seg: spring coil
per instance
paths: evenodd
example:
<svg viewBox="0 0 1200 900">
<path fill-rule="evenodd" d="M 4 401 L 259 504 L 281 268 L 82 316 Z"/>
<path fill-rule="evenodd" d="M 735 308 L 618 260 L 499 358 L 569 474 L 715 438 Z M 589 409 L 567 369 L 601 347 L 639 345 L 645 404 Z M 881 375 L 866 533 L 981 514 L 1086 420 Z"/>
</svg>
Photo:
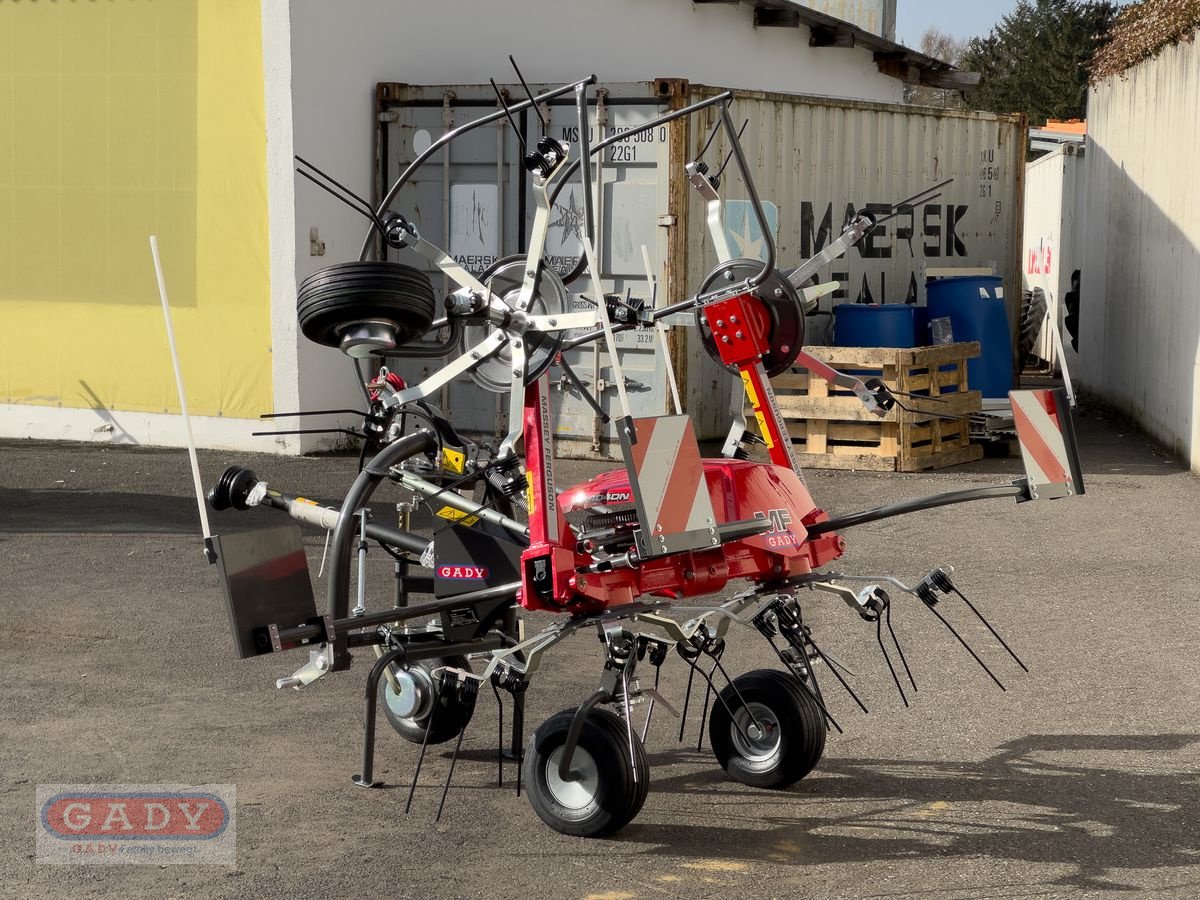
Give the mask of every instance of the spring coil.
<svg viewBox="0 0 1200 900">
<path fill-rule="evenodd" d="M 484 476 L 488 483 L 501 494 L 509 498 L 520 510 L 529 511 L 525 491 L 525 480 L 522 475 L 519 457 L 512 456 L 496 462 L 488 466 L 484 471 Z"/>
<path fill-rule="evenodd" d="M 588 516 L 584 523 L 584 531 L 589 532 L 610 529 L 614 529 L 638 524 L 636 509 L 616 511 Z"/>
</svg>

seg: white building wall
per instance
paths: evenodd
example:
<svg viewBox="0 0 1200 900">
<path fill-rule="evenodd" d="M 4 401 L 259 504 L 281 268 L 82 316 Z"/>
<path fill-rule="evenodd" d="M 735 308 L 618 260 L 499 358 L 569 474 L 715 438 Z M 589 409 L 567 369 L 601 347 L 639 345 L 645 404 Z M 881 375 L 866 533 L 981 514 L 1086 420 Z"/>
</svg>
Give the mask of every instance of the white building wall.
<svg viewBox="0 0 1200 900">
<path fill-rule="evenodd" d="M 530 84 L 562 82 L 596 73 L 601 83 L 645 81 L 664 75 L 712 85 L 900 103 L 903 83 L 878 72 L 870 49 L 809 48 L 807 28 L 753 28 L 750 5 L 691 4 L 683 0 L 561 0 L 553 5 L 535 0 L 443 0 L 437 4 L 387 0 L 292 0 L 290 7 L 292 118 L 295 151 L 364 196 L 370 196 L 374 164 L 373 135 L 374 85 L 381 80 L 417 84 L 486 84 L 490 76 L 503 84 L 515 81 L 507 56 L 513 54 Z M 272 216 L 272 246 L 290 236 L 296 249 L 296 280 L 327 264 L 357 258 L 366 227 L 366 221 L 306 181 L 296 186 L 294 218 Z M 298 346 L 299 403 L 309 409 L 361 404 L 346 357 L 301 339 Z M 325 256 L 309 255 L 309 233 L 315 227 L 325 245 Z M 292 315 L 295 308 L 286 306 L 277 313 Z M 305 439 L 305 450 L 317 444 Z M 263 0 L 268 8 L 279 0 Z"/>
<path fill-rule="evenodd" d="M 294 188 L 290 18 L 287 0 L 262 0 L 264 94 L 267 134 L 267 178 L 269 225 L 273 399 L 275 412 L 290 412 L 301 408 L 300 388 L 297 376 L 301 338 L 295 312 L 296 292 L 295 192 Z M 310 447 L 297 436 L 276 438 L 276 447 L 284 452 L 299 452 Z M 278 431 L 306 427 L 295 420 L 279 420 Z"/>
<path fill-rule="evenodd" d="M 1084 225 L 1084 259 L 1081 294 L 1079 383 L 1118 406 L 1200 471 L 1200 298 L 1200 191 L 1196 184 L 1195 150 L 1200 138 L 1200 46 L 1194 41 L 1165 49 L 1160 56 L 1092 89 L 1089 98 L 1089 144 L 1086 157 L 1088 200 Z"/>
</svg>

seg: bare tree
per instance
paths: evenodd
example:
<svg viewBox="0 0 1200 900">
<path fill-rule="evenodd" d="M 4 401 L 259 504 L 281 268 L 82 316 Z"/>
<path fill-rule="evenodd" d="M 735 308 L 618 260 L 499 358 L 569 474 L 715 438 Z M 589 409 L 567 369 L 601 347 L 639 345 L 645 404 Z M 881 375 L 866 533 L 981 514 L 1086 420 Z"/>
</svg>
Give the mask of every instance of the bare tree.
<svg viewBox="0 0 1200 900">
<path fill-rule="evenodd" d="M 924 54 L 956 66 L 960 64 L 969 42 L 964 39 L 959 39 L 932 26 L 923 33 L 918 50 Z M 905 102 L 916 105 L 950 108 L 965 108 L 966 104 L 960 91 L 942 89 L 919 85 L 907 85 L 905 91 Z"/>
</svg>

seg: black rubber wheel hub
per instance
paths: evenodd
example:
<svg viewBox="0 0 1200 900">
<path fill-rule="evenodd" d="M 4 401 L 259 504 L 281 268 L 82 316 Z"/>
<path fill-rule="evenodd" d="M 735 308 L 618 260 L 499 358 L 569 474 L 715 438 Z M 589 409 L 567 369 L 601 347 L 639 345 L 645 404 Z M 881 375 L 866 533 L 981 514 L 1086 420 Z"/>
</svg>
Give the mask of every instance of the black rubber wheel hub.
<svg viewBox="0 0 1200 900">
<path fill-rule="evenodd" d="M 571 760 L 572 778 L 564 780 L 559 771 L 565 744 L 576 710 L 567 708 L 546 720 L 535 732 L 525 757 L 523 773 L 531 806 L 540 818 L 555 831 L 572 836 L 597 837 L 612 834 L 630 822 L 640 811 L 648 794 L 649 768 L 643 745 L 636 733 L 632 737 L 634 760 L 630 759 L 630 738 L 625 721 L 607 709 L 593 709 L 588 714 Z"/>
<path fill-rule="evenodd" d="M 476 694 L 459 691 L 456 685 L 444 684 L 444 675 L 436 670 L 448 666 L 470 671 L 470 665 L 465 656 L 451 656 L 418 661 L 407 671 L 398 670 L 397 683 L 401 685 L 401 695 L 396 695 L 390 681 L 384 680 L 384 689 L 381 693 L 385 717 L 397 734 L 412 743 L 440 744 L 455 738 L 469 724 L 475 709 Z"/>
</svg>

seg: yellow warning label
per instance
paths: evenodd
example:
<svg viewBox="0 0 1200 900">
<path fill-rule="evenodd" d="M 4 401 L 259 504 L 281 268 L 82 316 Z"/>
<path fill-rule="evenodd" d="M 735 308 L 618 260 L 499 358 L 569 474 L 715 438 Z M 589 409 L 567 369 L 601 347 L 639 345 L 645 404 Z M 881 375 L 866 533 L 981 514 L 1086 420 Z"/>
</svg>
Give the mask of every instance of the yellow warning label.
<svg viewBox="0 0 1200 900">
<path fill-rule="evenodd" d="M 741 375 L 749 401 L 754 409 L 758 410 L 761 405 L 748 372 L 742 371 Z"/>
<path fill-rule="evenodd" d="M 534 476 L 532 471 L 526 471 L 526 477 L 527 485 L 526 490 L 527 510 L 531 518 L 535 512 L 534 496 L 534 484 L 533 480 Z"/>
<path fill-rule="evenodd" d="M 443 468 L 454 473 L 461 474 L 464 472 L 465 460 L 465 455 L 461 452 L 448 448 L 444 447 L 442 451 Z"/>
<path fill-rule="evenodd" d="M 775 445 L 770 431 L 768 427 L 765 415 L 760 411 L 756 409 L 755 413 L 759 426 L 761 436 L 765 444 L 768 449 L 773 449 Z"/>
<path fill-rule="evenodd" d="M 459 522 L 467 527 L 471 527 L 479 521 L 479 518 L 449 506 L 444 506 L 435 514 L 439 517 L 451 521 Z"/>
<path fill-rule="evenodd" d="M 768 449 L 773 449 L 775 445 L 773 440 L 764 415 L 761 410 L 761 405 L 748 372 L 742 370 L 741 375 L 747 395 L 759 425 L 760 433 Z"/>
</svg>

